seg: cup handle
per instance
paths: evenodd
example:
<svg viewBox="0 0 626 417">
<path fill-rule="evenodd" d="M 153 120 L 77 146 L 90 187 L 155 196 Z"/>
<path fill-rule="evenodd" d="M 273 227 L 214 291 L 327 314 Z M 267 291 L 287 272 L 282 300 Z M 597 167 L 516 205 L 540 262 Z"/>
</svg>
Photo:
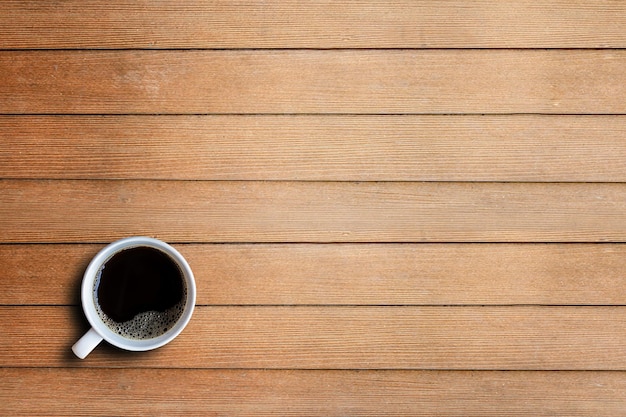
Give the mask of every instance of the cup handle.
<svg viewBox="0 0 626 417">
<path fill-rule="evenodd" d="M 81 359 L 84 359 L 103 339 L 92 327 L 88 332 L 83 335 L 72 347 L 74 354 Z"/>
</svg>

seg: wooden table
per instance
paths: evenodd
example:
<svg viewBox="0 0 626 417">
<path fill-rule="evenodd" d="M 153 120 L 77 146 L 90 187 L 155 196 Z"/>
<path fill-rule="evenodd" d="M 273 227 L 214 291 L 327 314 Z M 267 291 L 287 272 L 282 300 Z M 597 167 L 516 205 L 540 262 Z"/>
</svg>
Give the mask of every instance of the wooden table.
<svg viewBox="0 0 626 417">
<path fill-rule="evenodd" d="M 507 1 L 269 1 L 229 2 L 167 0 L 158 2 L 73 0 L 65 1 L 3 1 L 0 14 L 0 415 L 197 415 L 622 416 L 626 414 L 626 52 L 626 3 L 618 1 L 529 0 Z M 104 344 L 81 362 L 69 348 L 88 327 L 79 305 L 79 284 L 88 261 L 108 242 L 131 235 L 148 235 L 170 242 L 187 257 L 197 277 L 198 305 L 188 328 L 168 346 L 146 353 L 126 353 Z"/>
</svg>

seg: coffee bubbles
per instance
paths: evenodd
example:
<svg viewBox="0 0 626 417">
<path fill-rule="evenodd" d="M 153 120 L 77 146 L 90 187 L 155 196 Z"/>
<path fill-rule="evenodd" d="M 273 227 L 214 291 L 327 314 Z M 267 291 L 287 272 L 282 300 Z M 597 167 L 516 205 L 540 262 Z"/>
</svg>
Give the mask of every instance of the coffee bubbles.
<svg viewBox="0 0 626 417">
<path fill-rule="evenodd" d="M 130 247 L 114 254 L 100 268 L 94 281 L 93 294 L 96 311 L 103 323 L 112 331 L 126 338 L 142 340 L 155 338 L 167 332 L 179 320 L 183 313 L 187 296 L 187 290 L 184 277 L 176 263 L 166 254 L 157 249 L 148 247 Z"/>
<path fill-rule="evenodd" d="M 96 303 L 96 311 L 104 323 L 114 332 L 124 337 L 131 339 L 143 340 L 153 338 L 165 333 L 176 323 L 181 316 L 184 308 L 184 303 L 182 302 L 162 312 L 156 311 L 149 311 L 137 314 L 133 319 L 119 323 L 113 320 L 104 313 L 99 305 Z"/>
</svg>

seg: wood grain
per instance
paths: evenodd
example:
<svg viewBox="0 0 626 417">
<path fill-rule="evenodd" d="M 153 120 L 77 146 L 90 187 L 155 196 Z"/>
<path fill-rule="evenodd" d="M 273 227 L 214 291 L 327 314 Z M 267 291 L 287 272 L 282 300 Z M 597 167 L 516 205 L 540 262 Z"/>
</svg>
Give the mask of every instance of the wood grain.
<svg viewBox="0 0 626 417">
<path fill-rule="evenodd" d="M 54 3 L 43 1 L 4 1 L 0 24 L 3 29 L 0 48 L 302 48 L 484 48 L 613 47 L 622 48 L 626 46 L 626 6 L 618 1 L 547 0 L 501 1 L 417 1 L 407 0 L 352 2 L 309 1 L 304 3 L 292 0 L 213 2 L 194 0 L 177 1 L 173 0 L 137 4 L 131 1 L 116 1 L 114 6 L 109 2 L 100 0 L 84 1 L 73 0 Z"/>
<path fill-rule="evenodd" d="M 0 307 L 0 367 L 68 367 L 199 368 L 354 369 L 527 370 L 626 370 L 626 336 L 623 331 L 626 321 L 626 307 L 543 307 L 539 306 L 443 307 L 330 307 L 326 306 L 198 307 L 188 326 L 175 341 L 165 347 L 145 353 L 123 352 L 105 345 L 97 348 L 84 362 L 74 357 L 69 348 L 87 328 L 78 307 Z"/>
<path fill-rule="evenodd" d="M 622 272 L 626 267 L 626 247 L 621 244 L 297 244 L 225 244 L 183 244 L 175 246 L 188 260 L 194 272 L 198 291 L 196 302 L 200 305 L 495 305 L 539 304 L 544 305 L 626 305 L 626 286 Z M 103 245 L 0 245 L 0 305 L 79 305 L 79 286 L 87 263 Z"/>
<path fill-rule="evenodd" d="M 623 278 L 626 244 L 626 3 L 608 0 L 517 0 L 489 1 L 383 0 L 340 2 L 163 0 L 158 2 L 6 0 L 0 18 L 0 415 L 251 415 L 622 416 L 626 407 L 626 282 Z M 188 328 L 169 345 L 146 353 L 125 352 L 103 343 L 85 360 L 76 359 L 69 348 L 89 327 L 79 306 L 78 289 L 87 262 L 107 242 L 130 235 L 149 235 L 171 242 L 189 259 L 198 281 L 198 306 Z"/>
<path fill-rule="evenodd" d="M 497 113 L 626 114 L 626 82 L 626 51 L 620 50 L 299 50 L 243 51 L 221 50 L 188 50 L 183 51 L 5 51 L 0 53 L 0 113 L 13 114 L 95 114 L 108 113 L 112 114 L 305 113 L 333 114 L 340 113 L 392 114 L 401 113 Z"/>
<path fill-rule="evenodd" d="M 626 182 L 626 116 L 541 116 L 537 115 L 495 116 L 279 116 L 0 116 L 0 178 L 221 180 L 431 181 L 489 181 Z"/>
<path fill-rule="evenodd" d="M 202 370 L 84 369 L 8 369 L 0 369 L 0 413 L 29 417 L 43 412 L 47 415 L 89 414 L 94 415 L 210 415 L 256 416 L 275 415 L 343 416 L 347 415 L 374 416 L 488 416 L 502 415 L 513 416 L 621 416 L 626 404 L 626 379 L 623 372 L 492 372 L 382 371 Z M 80 410 L 75 409 L 76 398 L 85 398 Z M 98 389 L 93 389 L 96 380 Z"/>
<path fill-rule="evenodd" d="M 270 182 L 110 181 L 65 181 L 1 180 L 0 185 L 0 235 L 5 243 L 63 242 L 105 242 L 131 235 L 149 235 L 173 242 L 472 242 L 619 242 L 626 240 L 626 184 L 547 183 L 403 183 Z"/>
</svg>

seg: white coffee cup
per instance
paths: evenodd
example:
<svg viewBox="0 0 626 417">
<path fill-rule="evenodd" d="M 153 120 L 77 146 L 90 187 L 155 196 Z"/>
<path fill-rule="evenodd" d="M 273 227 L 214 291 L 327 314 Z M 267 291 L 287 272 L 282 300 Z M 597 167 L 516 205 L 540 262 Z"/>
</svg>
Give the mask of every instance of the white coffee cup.
<svg viewBox="0 0 626 417">
<path fill-rule="evenodd" d="M 191 317 L 195 305 L 196 289 L 194 277 L 191 269 L 184 257 L 175 249 L 166 243 L 159 240 L 147 237 L 130 237 L 113 242 L 101 250 L 92 260 L 85 271 L 82 283 L 81 292 L 82 306 L 86 317 L 92 328 L 72 346 L 72 350 L 79 358 L 83 359 L 103 340 L 122 349 L 133 351 L 145 351 L 160 347 L 170 342 L 185 328 Z M 164 333 L 152 338 L 138 339 L 123 336 L 112 330 L 103 320 L 97 311 L 94 285 L 96 280 L 101 272 L 104 264 L 116 254 L 126 249 L 134 248 L 137 247 L 146 247 L 156 249 L 167 255 L 178 267 L 186 285 L 186 294 L 182 313 L 176 322 Z"/>
</svg>

